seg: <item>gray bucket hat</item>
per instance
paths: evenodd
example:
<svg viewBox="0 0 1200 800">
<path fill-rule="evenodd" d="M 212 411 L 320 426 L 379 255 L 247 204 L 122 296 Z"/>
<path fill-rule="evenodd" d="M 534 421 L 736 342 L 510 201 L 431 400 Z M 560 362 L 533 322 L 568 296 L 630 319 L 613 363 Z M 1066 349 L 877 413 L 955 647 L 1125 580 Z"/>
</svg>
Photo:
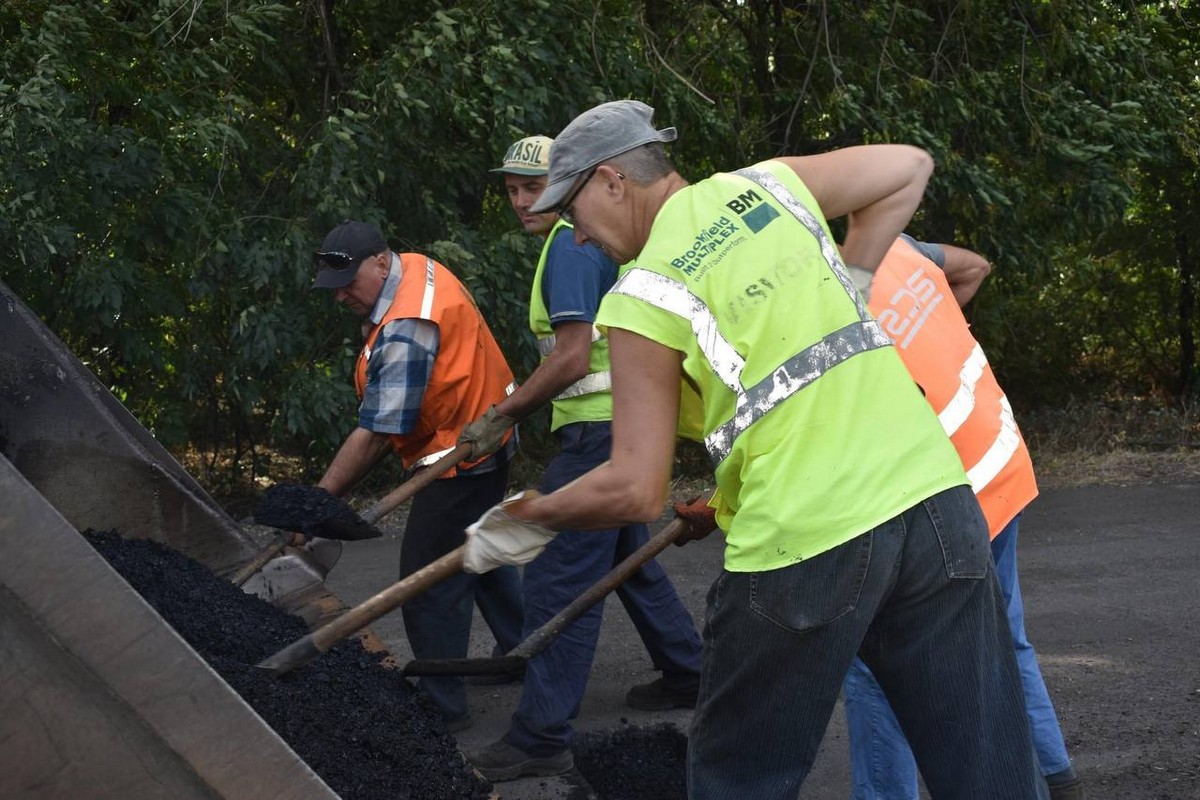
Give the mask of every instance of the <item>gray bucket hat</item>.
<svg viewBox="0 0 1200 800">
<path fill-rule="evenodd" d="M 653 108 L 637 100 L 620 100 L 601 104 L 581 114 L 571 121 L 555 139 L 550 152 L 550 164 L 546 189 L 530 210 L 535 213 L 556 210 L 565 198 L 578 175 L 611 158 L 648 143 L 675 141 L 678 132 L 672 127 L 656 130 L 652 124 Z"/>
</svg>

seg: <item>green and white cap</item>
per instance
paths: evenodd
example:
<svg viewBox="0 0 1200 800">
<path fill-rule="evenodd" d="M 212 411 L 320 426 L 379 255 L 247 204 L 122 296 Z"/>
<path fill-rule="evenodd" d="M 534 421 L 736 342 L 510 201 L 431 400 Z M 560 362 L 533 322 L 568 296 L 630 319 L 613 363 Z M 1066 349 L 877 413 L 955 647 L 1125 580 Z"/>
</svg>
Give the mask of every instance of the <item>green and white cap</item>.
<svg viewBox="0 0 1200 800">
<path fill-rule="evenodd" d="M 505 154 L 501 167 L 492 169 L 489 171 L 504 173 L 535 176 L 548 174 L 550 160 L 550 151 L 553 140 L 543 135 L 533 135 L 519 140 L 511 145 Z"/>
</svg>

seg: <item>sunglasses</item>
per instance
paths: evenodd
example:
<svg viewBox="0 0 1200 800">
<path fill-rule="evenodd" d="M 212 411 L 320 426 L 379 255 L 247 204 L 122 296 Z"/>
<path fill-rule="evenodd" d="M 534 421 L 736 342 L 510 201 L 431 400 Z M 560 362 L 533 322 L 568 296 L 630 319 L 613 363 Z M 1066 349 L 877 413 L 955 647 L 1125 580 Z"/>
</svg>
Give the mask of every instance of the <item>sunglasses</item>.
<svg viewBox="0 0 1200 800">
<path fill-rule="evenodd" d="M 325 267 L 340 271 L 358 264 L 362 259 L 353 257 L 348 253 L 341 251 L 330 251 L 326 252 L 317 252 L 314 256 L 314 265 L 319 268 Z"/>
<path fill-rule="evenodd" d="M 573 205 L 576 199 L 586 185 L 597 172 L 598 166 L 592 168 L 587 174 L 583 181 L 566 197 L 560 205 L 558 212 L 559 217 L 568 223 L 574 225 L 576 221 L 573 211 Z"/>
</svg>

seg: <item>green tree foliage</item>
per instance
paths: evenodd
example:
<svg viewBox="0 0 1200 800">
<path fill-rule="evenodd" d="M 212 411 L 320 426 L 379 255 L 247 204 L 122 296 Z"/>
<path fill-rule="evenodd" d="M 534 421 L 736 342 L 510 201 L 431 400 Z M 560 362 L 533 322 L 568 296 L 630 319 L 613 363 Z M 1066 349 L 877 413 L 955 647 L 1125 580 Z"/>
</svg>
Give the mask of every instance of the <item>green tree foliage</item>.
<svg viewBox="0 0 1200 800">
<path fill-rule="evenodd" d="M 621 96 L 644 99 L 682 133 L 672 152 L 685 175 L 698 176 L 783 153 L 807 153 L 864 142 L 905 141 L 929 148 L 939 165 L 913 233 L 976 248 L 994 261 L 997 271 L 972 311 L 977 330 L 1012 393 L 1027 402 L 1060 402 L 1071 395 L 1160 390 L 1181 398 L 1196 390 L 1197 11 L 1193 3 L 977 2 L 800 3 L 789 0 L 587 0 L 432 3 L 314 0 L 10 0 L 0 7 L 0 201 L 0 236 L 7 246 L 2 276 L 164 442 L 247 458 L 266 445 L 305 457 L 314 473 L 354 421 L 350 371 L 358 341 L 358 322 L 311 290 L 311 253 L 327 229 L 348 216 L 378 222 L 394 246 L 436 255 L 470 285 L 519 376 L 536 362 L 525 324 L 528 285 L 539 242 L 519 231 L 490 169 L 512 140 L 531 133 L 555 134 L 576 112 Z"/>
</svg>

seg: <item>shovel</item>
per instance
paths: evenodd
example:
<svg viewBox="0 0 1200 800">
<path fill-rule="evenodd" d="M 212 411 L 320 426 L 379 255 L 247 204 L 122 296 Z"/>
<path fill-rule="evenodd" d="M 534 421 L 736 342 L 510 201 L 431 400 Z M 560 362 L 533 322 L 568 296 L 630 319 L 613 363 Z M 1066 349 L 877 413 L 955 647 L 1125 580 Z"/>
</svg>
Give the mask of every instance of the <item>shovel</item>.
<svg viewBox="0 0 1200 800">
<path fill-rule="evenodd" d="M 297 641 L 255 666 L 278 676 L 304 665 L 326 652 L 336 643 L 360 630 L 413 597 L 419 595 L 435 584 L 461 571 L 465 546 L 460 546 L 358 605 L 327 625 Z M 464 443 L 456 447 L 429 467 L 424 469 L 390 493 L 363 514 L 362 518 L 369 526 L 379 520 L 470 454 L 472 444 Z M 337 532 L 337 526 L 319 528 L 324 532 Z"/>
<path fill-rule="evenodd" d="M 475 658 L 410 661 L 403 670 L 405 677 L 430 676 L 521 675 L 532 658 L 542 652 L 556 636 L 588 610 L 631 577 L 634 573 L 678 538 L 687 526 L 687 521 L 677 517 L 635 551 L 618 564 L 608 573 L 504 656 L 489 658 Z"/>
<path fill-rule="evenodd" d="M 351 609 L 330 623 L 298 640 L 255 666 L 277 677 L 305 665 L 327 652 L 337 643 L 360 630 L 410 599 L 422 593 L 435 584 L 461 571 L 465 549 L 462 545 Z"/>
<path fill-rule="evenodd" d="M 343 501 L 316 487 L 285 487 L 295 505 L 319 510 L 316 518 L 297 518 L 285 512 L 264 522 L 280 528 L 298 528 L 304 535 L 347 541 L 353 541 L 379 537 L 383 533 L 374 525 L 469 455 L 471 448 L 469 442 L 457 446 L 428 467 L 422 469 L 359 516 Z M 240 586 L 289 544 L 293 535 L 283 533 L 235 573 L 231 580 L 236 585 Z"/>
</svg>

